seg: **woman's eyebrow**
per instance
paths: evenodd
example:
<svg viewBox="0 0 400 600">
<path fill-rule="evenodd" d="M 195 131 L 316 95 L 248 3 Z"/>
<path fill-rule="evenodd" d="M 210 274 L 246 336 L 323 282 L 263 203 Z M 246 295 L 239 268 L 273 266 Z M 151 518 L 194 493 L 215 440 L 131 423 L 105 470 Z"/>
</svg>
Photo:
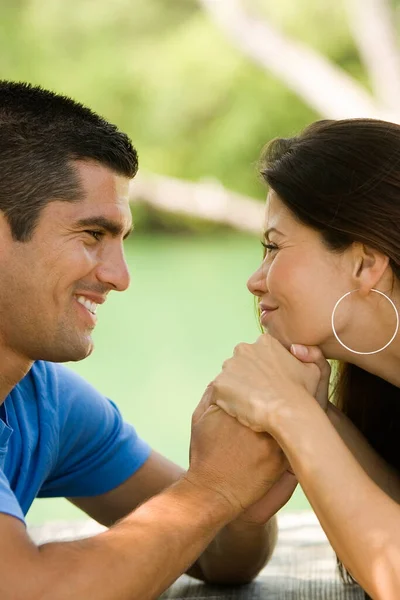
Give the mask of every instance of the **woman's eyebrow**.
<svg viewBox="0 0 400 600">
<path fill-rule="evenodd" d="M 274 227 L 271 227 L 266 230 L 264 234 L 265 239 L 268 239 L 270 234 L 273 232 L 278 234 L 282 236 L 284 234 L 278 230 Z"/>
</svg>

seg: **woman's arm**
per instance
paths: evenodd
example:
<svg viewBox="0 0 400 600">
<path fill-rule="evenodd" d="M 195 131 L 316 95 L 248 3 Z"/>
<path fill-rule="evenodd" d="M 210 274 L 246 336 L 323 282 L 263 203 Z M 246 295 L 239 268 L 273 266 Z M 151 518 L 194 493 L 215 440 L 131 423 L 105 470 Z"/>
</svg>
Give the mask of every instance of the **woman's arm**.
<svg viewBox="0 0 400 600">
<path fill-rule="evenodd" d="M 321 377 L 315 395 L 317 401 L 327 414 L 329 419 L 350 451 L 373 481 L 395 501 L 400 504 L 400 474 L 384 460 L 372 447 L 363 435 L 347 416 L 328 400 L 331 369 L 329 364 L 318 347 L 292 345 L 291 353 L 304 363 L 313 363 L 320 369 Z"/>
<path fill-rule="evenodd" d="M 244 424 L 255 430 L 270 433 L 282 448 L 319 519 L 334 549 L 342 562 L 364 589 L 376 600 L 395 600 L 400 594 L 400 507 L 372 481 L 342 440 L 330 421 L 324 409 L 315 398 L 320 380 L 320 371 L 315 364 L 303 364 L 295 358 L 278 342 L 266 334 L 260 337 L 255 344 L 239 344 L 233 358 L 225 362 L 223 372 L 213 381 L 213 402 Z"/>
<path fill-rule="evenodd" d="M 364 589 L 376 600 L 394 600 L 399 597 L 400 583 L 400 507 L 371 480 L 345 445 L 321 408 L 308 393 L 303 392 L 295 399 L 298 410 L 291 413 L 278 411 L 271 419 L 270 431 L 285 452 L 299 481 L 319 519 L 335 551 L 348 570 Z"/>
<path fill-rule="evenodd" d="M 370 445 L 364 436 L 350 420 L 347 416 L 342 413 L 337 407 L 329 403 L 327 410 L 327 416 L 342 439 L 350 451 L 373 481 L 387 494 L 400 505 L 400 474 L 384 460 Z"/>
</svg>

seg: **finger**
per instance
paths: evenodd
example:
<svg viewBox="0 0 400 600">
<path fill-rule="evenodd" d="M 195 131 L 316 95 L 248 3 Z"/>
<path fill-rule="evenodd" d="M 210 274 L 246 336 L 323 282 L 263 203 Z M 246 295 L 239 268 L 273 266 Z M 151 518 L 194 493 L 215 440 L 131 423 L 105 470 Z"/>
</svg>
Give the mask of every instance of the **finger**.
<svg viewBox="0 0 400 600">
<path fill-rule="evenodd" d="M 225 412 L 230 416 L 234 418 L 238 418 L 236 412 L 231 405 L 226 402 L 225 400 L 218 398 L 217 398 L 215 402 L 216 407 L 217 406 Z"/>
<path fill-rule="evenodd" d="M 256 341 L 255 344 L 262 345 L 266 345 L 270 343 L 271 343 L 272 337 L 269 333 L 265 332 L 259 336 Z"/>
<path fill-rule="evenodd" d="M 215 404 L 231 417 L 235 418 L 240 424 L 250 429 L 256 433 L 267 433 L 263 425 L 253 422 L 248 419 L 246 415 L 242 414 L 236 410 L 234 406 L 230 404 L 223 399 L 217 398 Z"/>
<path fill-rule="evenodd" d="M 263 522 L 267 521 L 283 507 L 289 500 L 293 494 L 298 483 L 295 476 L 287 472 L 285 472 L 278 481 L 276 481 L 263 499 L 259 503 L 259 508 L 258 512 Z"/>
<path fill-rule="evenodd" d="M 192 416 L 192 424 L 197 423 L 202 416 L 207 410 L 212 403 L 213 387 L 213 382 L 210 382 L 206 388 L 204 393 L 201 399 Z"/>
<path fill-rule="evenodd" d="M 283 505 L 287 503 L 290 498 L 293 494 L 297 486 L 298 482 L 296 476 L 292 472 L 286 471 L 281 477 L 273 486 L 270 491 L 271 497 L 272 500 L 272 490 L 274 497 L 274 507 L 271 501 L 271 508 L 274 508 L 273 514 L 275 514 Z"/>
<path fill-rule="evenodd" d="M 320 370 L 322 376 L 326 377 L 330 375 L 331 368 L 328 362 L 322 353 L 322 351 L 316 346 L 308 346 L 297 344 L 292 344 L 290 348 L 290 352 L 298 359 L 305 363 L 313 363 L 317 365 Z"/>
</svg>

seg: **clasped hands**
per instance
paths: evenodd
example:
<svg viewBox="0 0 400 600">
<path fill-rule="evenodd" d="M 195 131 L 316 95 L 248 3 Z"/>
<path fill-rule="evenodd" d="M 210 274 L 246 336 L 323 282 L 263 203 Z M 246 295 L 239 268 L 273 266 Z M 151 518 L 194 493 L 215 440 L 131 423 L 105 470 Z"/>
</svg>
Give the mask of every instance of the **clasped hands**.
<svg viewBox="0 0 400 600">
<path fill-rule="evenodd" d="M 292 346 L 290 351 L 268 334 L 262 334 L 254 344 L 241 343 L 236 347 L 232 358 L 225 361 L 221 373 L 210 383 L 193 415 L 192 426 L 191 459 L 189 473 L 199 475 L 201 480 L 221 491 L 241 508 L 240 518 L 247 522 L 261 524 L 265 522 L 287 502 L 296 487 L 297 481 L 283 452 L 274 438 L 276 427 L 287 419 L 296 419 L 302 410 L 307 410 L 307 405 L 303 406 L 302 399 L 319 403 L 325 411 L 328 405 L 328 390 L 330 366 L 317 347 Z"/>
<path fill-rule="evenodd" d="M 283 418 L 292 418 L 302 408 L 299 396 L 305 392 L 316 399 L 325 411 L 328 404 L 328 391 L 330 367 L 319 348 L 293 345 L 290 352 L 278 341 L 268 334 L 262 334 L 254 344 L 241 343 L 235 348 L 233 357 L 225 361 L 221 372 L 210 385 L 207 394 L 208 405 L 215 404 L 241 423 L 256 432 L 266 432 L 274 436 L 274 427 L 277 421 Z"/>
</svg>

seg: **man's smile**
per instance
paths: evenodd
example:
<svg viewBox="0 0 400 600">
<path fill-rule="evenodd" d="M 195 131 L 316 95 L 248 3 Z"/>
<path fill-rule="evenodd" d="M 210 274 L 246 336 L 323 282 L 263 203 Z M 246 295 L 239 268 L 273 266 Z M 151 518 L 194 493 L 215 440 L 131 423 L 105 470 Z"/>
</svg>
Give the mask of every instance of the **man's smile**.
<svg viewBox="0 0 400 600">
<path fill-rule="evenodd" d="M 91 314 L 96 315 L 98 304 L 98 303 L 92 301 L 84 296 L 83 297 L 82 295 L 77 297 L 77 301 L 85 307 Z"/>
</svg>

